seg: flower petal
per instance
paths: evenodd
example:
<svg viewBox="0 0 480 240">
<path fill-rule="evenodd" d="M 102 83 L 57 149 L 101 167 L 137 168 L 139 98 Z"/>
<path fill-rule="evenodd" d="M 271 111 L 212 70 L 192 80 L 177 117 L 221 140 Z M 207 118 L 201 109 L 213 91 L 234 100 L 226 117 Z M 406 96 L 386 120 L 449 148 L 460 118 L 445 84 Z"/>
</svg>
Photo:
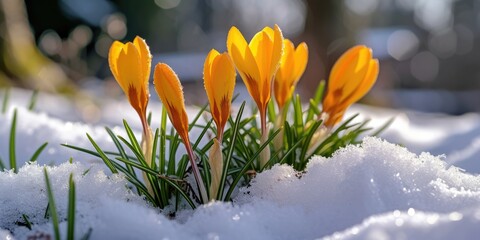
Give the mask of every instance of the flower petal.
<svg viewBox="0 0 480 240">
<path fill-rule="evenodd" d="M 216 105 L 212 108 L 216 111 L 211 111 L 217 124 L 218 128 L 223 129 L 227 121 L 230 114 L 230 108 L 234 90 L 235 84 L 235 77 L 236 75 L 234 66 L 229 57 L 225 52 L 216 58 L 213 63 L 212 68 L 212 73 L 213 85 L 216 89 L 213 96 L 214 100 L 213 104 Z M 213 102 L 210 102 L 211 107 Z"/>
<path fill-rule="evenodd" d="M 214 49 L 212 49 L 208 54 L 205 60 L 204 65 L 203 75 L 204 83 L 204 88 L 205 88 L 210 106 L 214 102 L 214 98 L 215 86 L 214 79 L 212 79 L 212 72 L 211 74 L 213 62 L 220 53 Z"/>
<path fill-rule="evenodd" d="M 297 47 L 294 54 L 294 58 L 295 60 L 293 74 L 295 79 L 295 83 L 293 84 L 296 84 L 303 74 L 306 68 L 308 60 L 308 48 L 306 43 L 302 42 Z"/>
<path fill-rule="evenodd" d="M 154 79 L 155 89 L 163 104 L 166 109 L 172 124 L 184 141 L 188 141 L 188 117 L 185 109 L 183 92 L 181 84 L 176 74 L 168 65 L 163 63 L 160 63 L 156 65 L 154 72 Z"/>
<path fill-rule="evenodd" d="M 138 53 L 139 51 L 141 65 L 142 69 L 141 73 L 142 73 L 144 81 L 146 81 L 147 87 L 148 90 L 148 80 L 150 76 L 151 67 L 151 63 L 152 57 L 150 53 L 149 48 L 146 43 L 144 39 L 143 39 L 138 36 L 136 36 L 133 42 L 133 43 L 137 49 Z"/>
<path fill-rule="evenodd" d="M 118 81 L 119 77 L 118 72 L 118 68 L 117 66 L 118 60 L 120 53 L 124 47 L 125 45 L 122 43 L 118 41 L 114 41 L 109 50 L 108 60 L 110 69 L 115 79 Z"/>
</svg>

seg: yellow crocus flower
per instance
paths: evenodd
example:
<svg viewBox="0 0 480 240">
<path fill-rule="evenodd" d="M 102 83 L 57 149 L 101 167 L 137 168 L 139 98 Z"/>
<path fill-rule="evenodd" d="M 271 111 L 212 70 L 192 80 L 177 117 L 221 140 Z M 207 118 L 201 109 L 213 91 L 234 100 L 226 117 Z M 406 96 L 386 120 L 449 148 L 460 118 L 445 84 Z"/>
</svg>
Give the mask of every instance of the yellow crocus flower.
<svg viewBox="0 0 480 240">
<path fill-rule="evenodd" d="M 283 48 L 283 36 L 279 27 L 275 24 L 274 29 L 266 27 L 255 35 L 248 44 L 240 31 L 236 27 L 232 27 L 229 32 L 227 38 L 227 44 L 228 52 L 231 57 L 251 96 L 256 103 L 259 109 L 262 125 L 262 132 L 266 131 L 266 111 L 268 102 L 271 97 L 271 88 L 272 82 L 279 65 L 281 59 Z"/>
<path fill-rule="evenodd" d="M 108 58 L 111 71 L 114 77 L 126 95 L 131 105 L 139 115 L 145 128 L 147 123 L 146 118 L 146 111 L 149 99 L 149 81 L 152 57 L 148 47 L 144 40 L 137 36 L 133 42 L 128 42 L 124 44 L 118 41 L 115 41 L 110 48 Z"/>
<path fill-rule="evenodd" d="M 230 115 L 231 102 L 233 95 L 235 84 L 236 71 L 230 58 L 227 53 L 220 53 L 214 49 L 212 49 L 207 56 L 204 65 L 203 78 L 204 76 L 204 85 L 210 105 L 210 110 L 213 118 L 217 126 L 217 136 L 219 141 L 221 142 L 223 135 L 223 130 L 227 122 Z"/>
<path fill-rule="evenodd" d="M 168 65 L 163 63 L 160 63 L 156 65 L 154 73 L 154 81 L 155 89 L 163 104 L 166 109 L 172 124 L 179 134 L 181 138 L 185 141 L 185 145 L 189 145 L 189 139 L 188 118 L 185 107 L 182 87 L 177 75 Z"/>
<path fill-rule="evenodd" d="M 296 50 L 293 43 L 290 40 L 286 39 L 284 41 L 284 52 L 281 61 L 280 66 L 275 76 L 274 87 L 274 93 L 277 104 L 279 109 L 283 109 L 284 105 L 291 97 L 295 89 L 297 83 L 300 79 L 304 72 L 307 64 L 308 58 L 308 49 L 306 43 L 303 42 L 297 46 Z"/>
<path fill-rule="evenodd" d="M 256 103 L 259 110 L 261 125 L 261 131 L 262 135 L 260 139 L 260 144 L 265 143 L 268 138 L 268 132 L 266 122 L 266 115 L 267 105 L 271 97 L 271 88 L 274 77 L 278 69 L 283 51 L 283 36 L 279 27 L 275 24 L 274 29 L 267 27 L 255 34 L 248 44 L 240 31 L 236 27 L 232 27 L 229 31 L 227 38 L 227 46 L 228 52 L 231 57 L 245 84 L 249 93 Z M 260 165 L 261 169 L 267 163 L 270 158 L 270 149 L 268 145 L 260 154 Z"/>
<path fill-rule="evenodd" d="M 201 197 L 204 202 L 208 202 L 208 199 L 205 187 L 199 171 L 195 161 L 195 157 L 189 138 L 189 127 L 188 118 L 185 107 L 182 87 L 179 79 L 175 72 L 165 63 L 158 63 L 155 68 L 154 73 L 154 81 L 155 89 L 163 104 L 167 111 L 170 121 L 182 139 L 186 148 L 197 184 Z"/>
<path fill-rule="evenodd" d="M 328 127 L 332 127 L 342 119 L 344 114 L 348 107 L 363 97 L 371 88 L 374 84 L 377 78 L 379 70 L 379 64 L 377 59 L 372 59 L 372 50 L 364 45 L 358 45 L 346 51 L 336 62 L 332 69 L 329 77 L 327 94 L 323 102 L 323 112 L 327 114 L 327 118 L 325 124 Z"/>
<path fill-rule="evenodd" d="M 221 140 L 222 142 L 224 128 L 230 115 L 231 102 L 234 90 L 236 73 L 235 69 L 231 60 L 227 53 L 220 53 L 214 49 L 212 49 L 207 56 L 204 65 L 204 69 L 203 73 L 204 77 L 204 85 L 210 105 L 210 110 L 217 127 L 217 139 L 213 139 L 213 144 L 209 154 L 209 161 L 211 177 L 211 184 L 209 189 L 210 199 L 216 199 L 218 192 L 223 171 L 223 156 L 221 148 Z"/>
</svg>

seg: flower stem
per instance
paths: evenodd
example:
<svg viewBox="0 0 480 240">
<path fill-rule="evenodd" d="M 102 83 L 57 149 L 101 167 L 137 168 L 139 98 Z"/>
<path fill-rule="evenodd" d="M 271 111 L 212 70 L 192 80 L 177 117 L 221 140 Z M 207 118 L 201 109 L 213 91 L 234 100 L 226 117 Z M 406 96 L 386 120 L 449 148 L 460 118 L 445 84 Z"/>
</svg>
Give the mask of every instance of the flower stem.
<svg viewBox="0 0 480 240">
<path fill-rule="evenodd" d="M 266 108 L 264 108 L 260 110 L 261 125 L 261 134 L 260 145 L 262 145 L 267 141 L 268 137 L 268 133 L 266 121 Z M 270 159 L 270 148 L 268 145 L 261 151 L 260 156 L 260 169 L 263 169 L 266 164 Z"/>
<path fill-rule="evenodd" d="M 190 161 L 191 165 L 194 175 L 197 185 L 199 191 L 201 196 L 202 202 L 205 203 L 209 201 L 206 189 L 201 176 L 197 165 L 195 160 L 195 156 L 192 148 L 188 139 L 185 139 L 185 145 Z"/>
</svg>

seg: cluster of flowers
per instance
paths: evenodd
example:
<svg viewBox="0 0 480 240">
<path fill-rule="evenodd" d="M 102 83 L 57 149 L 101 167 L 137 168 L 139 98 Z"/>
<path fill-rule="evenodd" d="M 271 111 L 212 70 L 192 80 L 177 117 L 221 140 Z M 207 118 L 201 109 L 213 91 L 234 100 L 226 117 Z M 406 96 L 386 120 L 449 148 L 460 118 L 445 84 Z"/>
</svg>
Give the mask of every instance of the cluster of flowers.
<svg viewBox="0 0 480 240">
<path fill-rule="evenodd" d="M 248 44 L 240 31 L 235 26 L 230 29 L 226 40 L 228 52 L 220 53 L 214 49 L 209 52 L 205 60 L 203 74 L 204 84 L 210 106 L 210 112 L 216 125 L 217 134 L 209 154 L 210 173 L 212 178 L 208 193 L 198 169 L 189 139 L 188 122 L 181 83 L 173 70 L 166 63 L 158 63 L 154 68 L 153 80 L 156 91 L 166 109 L 171 122 L 184 142 L 200 195 L 204 202 L 216 198 L 223 169 L 223 158 L 221 146 L 225 126 L 230 115 L 231 102 L 234 90 L 237 69 L 259 111 L 261 127 L 261 145 L 268 139 L 268 131 L 266 118 L 268 105 L 273 91 L 279 111 L 283 111 L 306 67 L 308 58 L 308 48 L 304 42 L 295 47 L 290 40 L 284 38 L 279 27 L 275 24 L 274 28 L 266 27 L 255 35 Z M 318 117 L 318 121 L 324 121 L 324 129 L 332 129 L 342 118 L 347 108 L 366 94 L 375 83 L 379 70 L 378 61 L 372 58 L 372 50 L 364 46 L 355 46 L 343 54 L 333 67 L 329 78 L 328 89 L 322 104 L 322 113 Z M 137 36 L 132 42 L 123 43 L 116 41 L 111 47 L 109 53 L 109 64 L 113 75 L 127 96 L 130 103 L 140 117 L 143 127 L 142 150 L 147 160 L 151 159 L 153 135 L 147 120 L 147 106 L 149 99 L 149 82 L 152 56 L 147 45 L 143 39 Z M 270 150 L 267 146 L 260 154 L 260 166 L 265 165 L 270 158 Z M 275 127 L 280 128 L 282 120 L 278 123 Z"/>
</svg>

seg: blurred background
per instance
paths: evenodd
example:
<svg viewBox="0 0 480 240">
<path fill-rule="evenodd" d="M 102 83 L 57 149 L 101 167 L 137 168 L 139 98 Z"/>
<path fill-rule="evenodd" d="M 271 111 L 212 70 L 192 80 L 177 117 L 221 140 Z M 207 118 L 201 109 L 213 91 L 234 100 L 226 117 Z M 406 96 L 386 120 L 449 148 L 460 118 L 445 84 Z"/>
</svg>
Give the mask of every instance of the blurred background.
<svg viewBox="0 0 480 240">
<path fill-rule="evenodd" d="M 306 101 L 321 79 L 327 79 L 331 66 L 344 51 L 355 44 L 365 44 L 371 47 L 381 66 L 379 78 L 373 90 L 363 101 L 373 105 L 397 108 L 408 108 L 428 112 L 440 112 L 456 114 L 480 110 L 480 1 L 468 0 L 237 0 L 0 0 L 0 87 L 10 86 L 64 94 L 74 97 L 84 96 L 84 92 L 121 99 L 123 95 L 109 71 L 106 57 L 111 43 L 116 40 L 131 41 L 137 34 L 146 40 L 154 57 L 153 65 L 160 61 L 168 63 L 179 75 L 185 87 L 187 103 L 202 104 L 207 101 L 203 90 L 202 71 L 204 58 L 212 47 L 224 52 L 227 32 L 233 24 L 242 31 L 248 41 L 254 34 L 265 26 L 279 25 L 285 36 L 297 44 L 305 40 L 309 47 L 309 64 L 297 90 Z"/>
</svg>

